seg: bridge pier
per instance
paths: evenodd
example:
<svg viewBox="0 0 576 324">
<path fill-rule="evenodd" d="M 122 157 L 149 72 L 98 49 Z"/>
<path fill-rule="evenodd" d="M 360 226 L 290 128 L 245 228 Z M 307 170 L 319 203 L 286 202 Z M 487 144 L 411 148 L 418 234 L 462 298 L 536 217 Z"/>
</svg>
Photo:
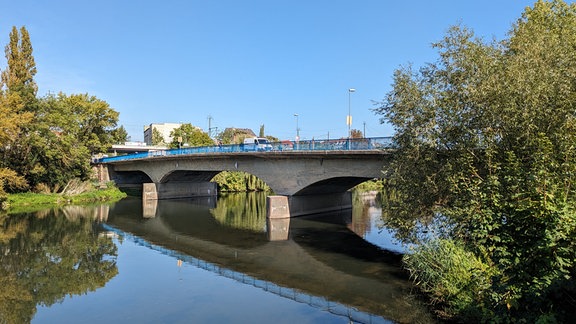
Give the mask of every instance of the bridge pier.
<svg viewBox="0 0 576 324">
<path fill-rule="evenodd" d="M 268 196 L 266 200 L 266 216 L 267 236 L 269 241 L 283 241 L 288 239 L 290 220 L 290 211 L 287 196 Z"/>
<path fill-rule="evenodd" d="M 170 182 L 166 183 L 143 183 L 143 188 L 142 197 L 143 201 L 152 200 L 166 199 L 189 198 L 207 196 L 217 196 L 217 184 L 213 182 Z"/>
</svg>

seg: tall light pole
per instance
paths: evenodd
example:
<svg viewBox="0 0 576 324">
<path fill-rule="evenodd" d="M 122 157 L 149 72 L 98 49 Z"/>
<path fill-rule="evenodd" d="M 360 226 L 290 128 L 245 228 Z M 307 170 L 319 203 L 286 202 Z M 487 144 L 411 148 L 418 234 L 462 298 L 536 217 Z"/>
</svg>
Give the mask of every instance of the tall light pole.
<svg viewBox="0 0 576 324">
<path fill-rule="evenodd" d="M 299 135 L 299 122 L 298 118 L 299 116 L 298 114 L 294 114 L 294 115 L 296 118 L 296 141 L 298 142 L 300 138 Z"/>
<path fill-rule="evenodd" d="M 351 93 L 355 92 L 356 91 L 354 88 L 350 88 L 348 89 L 349 99 L 349 104 L 348 115 L 346 121 L 346 122 L 348 126 L 348 138 L 352 137 L 351 136 L 351 126 L 352 122 L 351 109 Z"/>
</svg>

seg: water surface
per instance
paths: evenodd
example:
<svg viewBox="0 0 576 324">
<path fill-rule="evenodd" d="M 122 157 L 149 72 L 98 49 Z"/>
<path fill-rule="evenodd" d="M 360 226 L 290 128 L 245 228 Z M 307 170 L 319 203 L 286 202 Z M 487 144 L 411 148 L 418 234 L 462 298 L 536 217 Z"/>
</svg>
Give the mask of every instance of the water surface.
<svg viewBox="0 0 576 324">
<path fill-rule="evenodd" d="M 419 323 L 432 322 L 431 316 L 410 293 L 412 287 L 400 265 L 402 246 L 394 242 L 389 233 L 378 228 L 380 209 L 373 199 L 355 198 L 354 209 L 336 213 L 289 219 L 289 223 L 267 223 L 265 215 L 265 196 L 257 194 L 223 196 L 217 199 L 173 200 L 160 201 L 152 206 L 143 204 L 139 199 L 129 198 L 110 206 L 75 207 L 4 217 L 0 240 L 2 252 L 2 286 L 7 288 L 0 298 L 0 313 L 8 323 L 246 323 Z"/>
</svg>

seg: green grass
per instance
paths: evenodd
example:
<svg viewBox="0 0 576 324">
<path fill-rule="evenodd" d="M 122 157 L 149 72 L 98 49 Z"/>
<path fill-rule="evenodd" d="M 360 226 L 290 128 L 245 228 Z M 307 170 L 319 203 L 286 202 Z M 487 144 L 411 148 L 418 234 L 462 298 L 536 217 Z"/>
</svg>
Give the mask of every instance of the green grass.
<svg viewBox="0 0 576 324">
<path fill-rule="evenodd" d="M 101 189 L 97 189 L 76 195 L 65 195 L 53 193 L 49 194 L 29 193 L 31 192 L 25 193 L 9 194 L 6 202 L 8 207 L 7 209 L 8 213 L 13 213 L 30 212 L 42 209 L 66 205 L 78 205 L 105 202 L 114 202 L 126 197 L 126 193 L 121 192 L 118 188 L 112 187 L 111 188 Z"/>
</svg>

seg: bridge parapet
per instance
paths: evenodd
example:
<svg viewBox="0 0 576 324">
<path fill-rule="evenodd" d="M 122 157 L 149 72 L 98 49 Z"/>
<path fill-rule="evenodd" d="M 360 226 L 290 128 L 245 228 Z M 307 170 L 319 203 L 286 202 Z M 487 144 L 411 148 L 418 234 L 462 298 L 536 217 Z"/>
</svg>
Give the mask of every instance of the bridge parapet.
<svg viewBox="0 0 576 324">
<path fill-rule="evenodd" d="M 300 152 L 323 151 L 355 151 L 378 150 L 387 150 L 395 148 L 392 137 L 375 137 L 373 138 L 328 139 L 316 140 L 289 141 L 271 142 L 270 148 L 259 152 Z M 93 163 L 110 163 L 118 161 L 152 158 L 156 157 L 180 155 L 207 154 L 234 153 L 239 153 L 254 152 L 255 150 L 242 144 L 233 144 L 229 145 L 220 145 L 196 147 L 188 147 L 176 149 L 151 151 L 117 156 L 94 159 Z"/>
</svg>

